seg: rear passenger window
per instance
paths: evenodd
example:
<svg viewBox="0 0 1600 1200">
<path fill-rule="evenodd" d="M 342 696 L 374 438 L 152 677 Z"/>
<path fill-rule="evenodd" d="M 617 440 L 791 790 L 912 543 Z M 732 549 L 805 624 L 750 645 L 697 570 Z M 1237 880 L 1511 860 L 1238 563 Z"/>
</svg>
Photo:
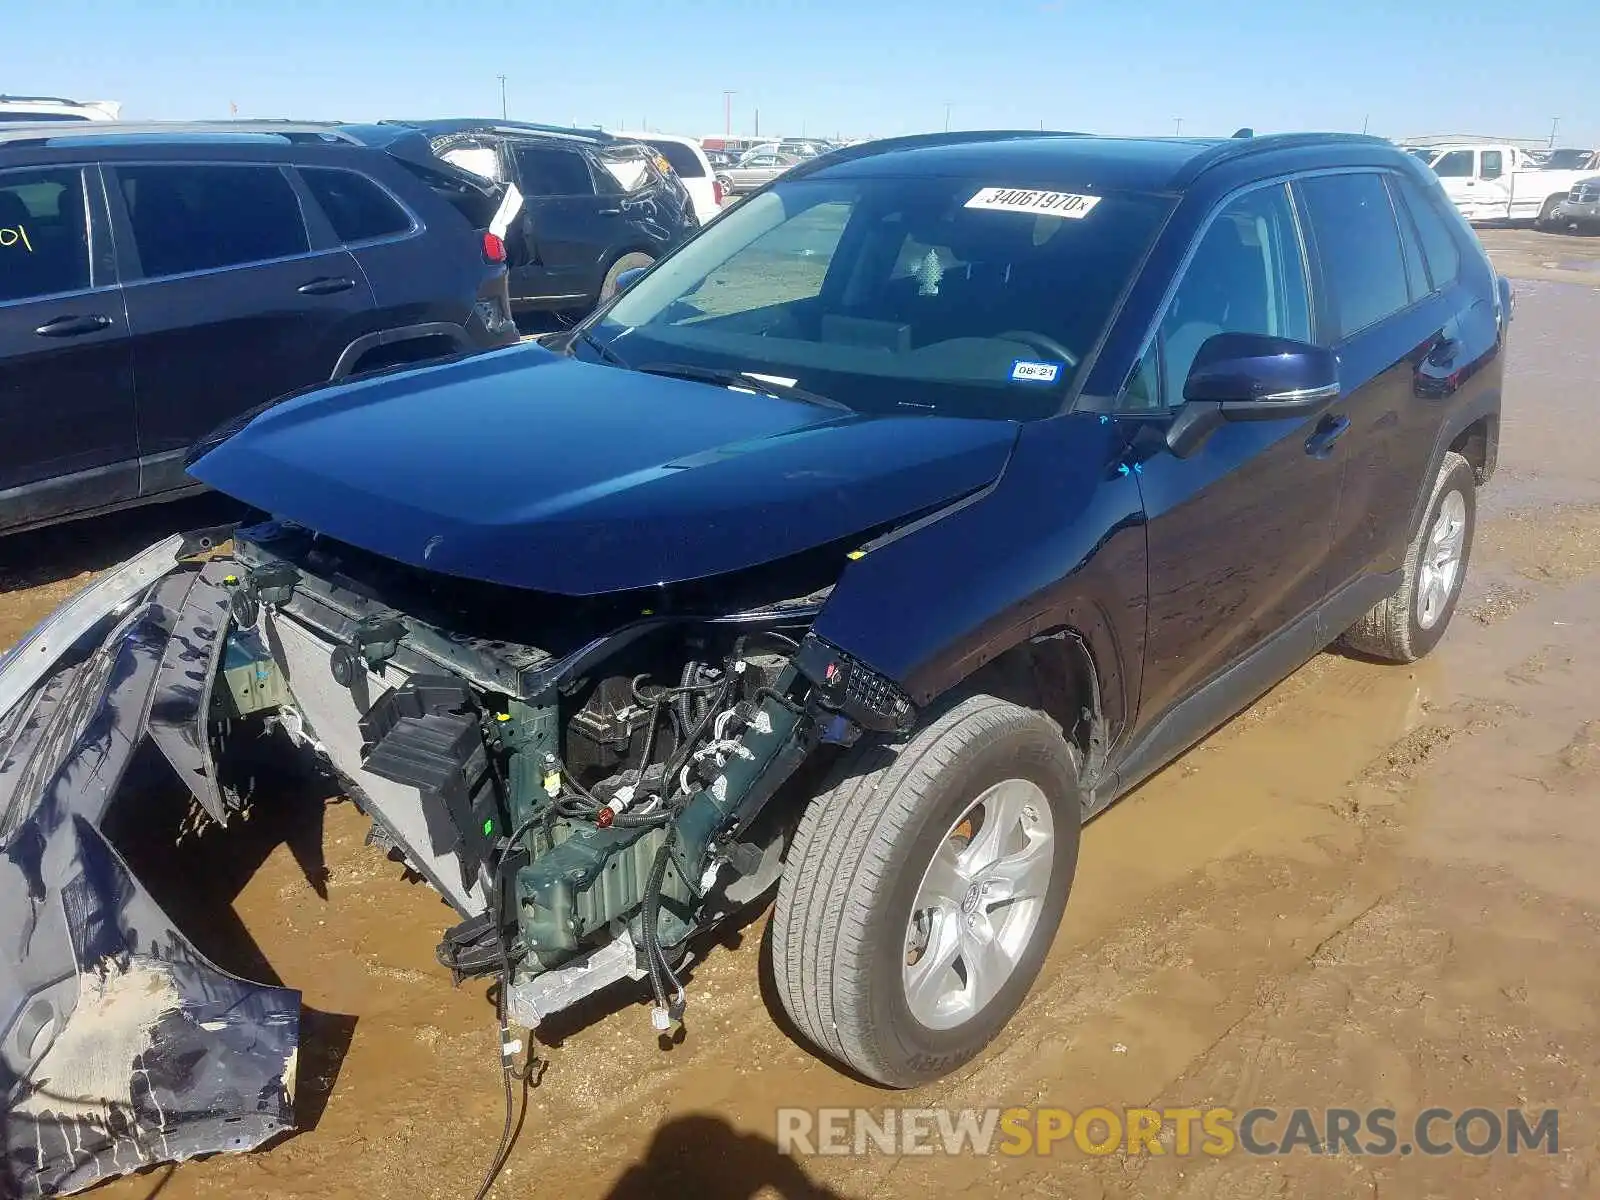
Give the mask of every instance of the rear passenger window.
<svg viewBox="0 0 1600 1200">
<path fill-rule="evenodd" d="M 1333 294 L 1339 338 L 1347 337 L 1406 307 L 1410 300 L 1395 214 L 1380 175 L 1362 173 L 1313 177 L 1299 182 L 1323 273 Z"/>
<path fill-rule="evenodd" d="M 300 173 L 309 190 L 328 218 L 337 236 L 344 242 L 362 241 L 408 232 L 412 226 L 411 219 L 389 194 L 365 176 L 353 171 L 338 169 L 301 167 Z"/>
<path fill-rule="evenodd" d="M 1487 180 L 1498 178 L 1503 174 L 1503 155 L 1501 151 L 1482 151 L 1481 158 L 1480 177 Z"/>
<path fill-rule="evenodd" d="M 85 290 L 90 286 L 89 251 L 82 174 L 78 168 L 38 168 L 0 172 L 0 302 Z"/>
<path fill-rule="evenodd" d="M 1391 203 L 1396 215 L 1403 253 L 1410 296 L 1412 300 L 1421 299 L 1430 293 L 1431 288 L 1417 233 L 1404 205 L 1397 197 L 1397 180 L 1392 177 L 1386 177 Z"/>
<path fill-rule="evenodd" d="M 595 194 L 594 183 L 584 159 L 579 152 L 536 145 L 523 144 L 514 146 L 513 153 L 517 165 L 521 188 L 527 195 L 544 196 L 563 196 Z"/>
<path fill-rule="evenodd" d="M 1202 237 L 1157 331 L 1163 399 L 1168 406 L 1182 405 L 1184 382 L 1203 343 L 1219 333 L 1252 333 L 1308 341 L 1311 335 L 1306 275 L 1297 227 L 1284 187 L 1254 190 L 1234 201 L 1214 219 Z M 1129 405 L 1148 402 L 1152 382 L 1144 370 L 1134 378 L 1142 391 L 1128 394 Z"/>
<path fill-rule="evenodd" d="M 1439 290 L 1456 280 L 1460 268 L 1460 251 L 1455 237 L 1437 203 L 1425 189 L 1408 179 L 1401 177 L 1392 179 L 1404 204 L 1414 220 L 1420 239 L 1434 290 Z"/>
<path fill-rule="evenodd" d="M 308 253 L 308 236 L 294 189 L 277 166 L 163 164 L 119 166 L 114 171 L 128 214 L 143 273 L 147 278 L 229 267 Z"/>
<path fill-rule="evenodd" d="M 704 177 L 706 173 L 697 154 L 689 146 L 676 142 L 651 140 L 648 144 L 660 153 L 668 162 L 676 174 L 685 179 Z"/>
</svg>

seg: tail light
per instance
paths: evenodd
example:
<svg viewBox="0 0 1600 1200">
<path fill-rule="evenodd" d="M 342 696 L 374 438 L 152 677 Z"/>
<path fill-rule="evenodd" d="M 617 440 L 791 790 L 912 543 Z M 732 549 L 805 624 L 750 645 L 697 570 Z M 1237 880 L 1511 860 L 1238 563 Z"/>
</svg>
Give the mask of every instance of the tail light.
<svg viewBox="0 0 1600 1200">
<path fill-rule="evenodd" d="M 713 192 L 715 204 L 720 207 L 725 198 L 722 184 L 720 180 L 713 179 Z"/>
<path fill-rule="evenodd" d="M 492 232 L 484 232 L 482 239 L 482 252 L 485 263 L 502 264 L 507 261 L 507 253 L 505 243 L 501 237 Z"/>
</svg>

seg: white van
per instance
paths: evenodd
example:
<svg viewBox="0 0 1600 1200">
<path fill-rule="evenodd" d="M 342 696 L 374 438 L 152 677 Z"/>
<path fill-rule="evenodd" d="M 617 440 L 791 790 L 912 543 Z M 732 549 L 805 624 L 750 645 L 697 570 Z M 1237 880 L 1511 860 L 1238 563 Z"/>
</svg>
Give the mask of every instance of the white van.
<svg viewBox="0 0 1600 1200">
<path fill-rule="evenodd" d="M 692 138 L 658 133 L 612 131 L 613 136 L 645 144 L 658 151 L 667 161 L 685 185 L 692 200 L 696 216 L 703 227 L 720 213 L 723 199 L 722 190 L 715 178 L 715 173 L 698 141 Z"/>
</svg>

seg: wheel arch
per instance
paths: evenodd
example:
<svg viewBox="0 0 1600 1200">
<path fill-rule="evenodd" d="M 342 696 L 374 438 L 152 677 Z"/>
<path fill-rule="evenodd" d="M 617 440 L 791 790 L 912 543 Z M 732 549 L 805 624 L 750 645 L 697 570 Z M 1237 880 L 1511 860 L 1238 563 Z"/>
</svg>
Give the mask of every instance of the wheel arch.
<svg viewBox="0 0 1600 1200">
<path fill-rule="evenodd" d="M 391 354 L 409 347 L 419 350 L 429 346 L 449 347 L 448 352 L 462 352 L 471 348 L 464 329 L 460 326 L 449 322 L 431 322 L 376 331 L 361 336 L 350 342 L 340 354 L 330 375 L 330 382 L 337 382 L 349 377 L 363 361 L 371 359 L 377 351 Z M 396 364 L 407 360 L 397 357 L 392 361 Z"/>
</svg>

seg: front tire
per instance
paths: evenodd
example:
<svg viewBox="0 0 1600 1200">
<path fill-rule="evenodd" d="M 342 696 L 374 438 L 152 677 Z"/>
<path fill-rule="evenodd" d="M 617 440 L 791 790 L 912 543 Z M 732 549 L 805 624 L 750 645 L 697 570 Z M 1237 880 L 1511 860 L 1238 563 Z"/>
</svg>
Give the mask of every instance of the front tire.
<svg viewBox="0 0 1600 1200">
<path fill-rule="evenodd" d="M 772 919 L 772 958 L 777 994 L 798 1030 L 824 1053 L 874 1081 L 899 1088 L 920 1085 L 951 1073 L 985 1049 L 1019 1008 L 1042 966 L 1065 905 L 1076 868 L 1082 812 L 1075 753 L 1048 716 L 994 697 L 977 694 L 946 709 L 898 745 L 865 740 L 842 756 L 822 794 L 809 805 L 790 848 Z"/>
<path fill-rule="evenodd" d="M 1565 223 L 1558 220 L 1555 215 L 1556 210 L 1563 201 L 1564 195 L 1558 195 L 1547 198 L 1535 223 L 1537 228 L 1547 231 L 1559 231 L 1565 227 Z"/>
<path fill-rule="evenodd" d="M 1394 663 L 1410 663 L 1429 653 L 1439 641 L 1453 616 L 1468 564 L 1475 528 L 1476 477 L 1468 461 L 1457 452 L 1446 452 L 1419 527 L 1410 544 L 1403 569 L 1404 581 L 1398 593 L 1380 602 L 1342 637 L 1341 644 L 1358 652 Z"/>
</svg>

